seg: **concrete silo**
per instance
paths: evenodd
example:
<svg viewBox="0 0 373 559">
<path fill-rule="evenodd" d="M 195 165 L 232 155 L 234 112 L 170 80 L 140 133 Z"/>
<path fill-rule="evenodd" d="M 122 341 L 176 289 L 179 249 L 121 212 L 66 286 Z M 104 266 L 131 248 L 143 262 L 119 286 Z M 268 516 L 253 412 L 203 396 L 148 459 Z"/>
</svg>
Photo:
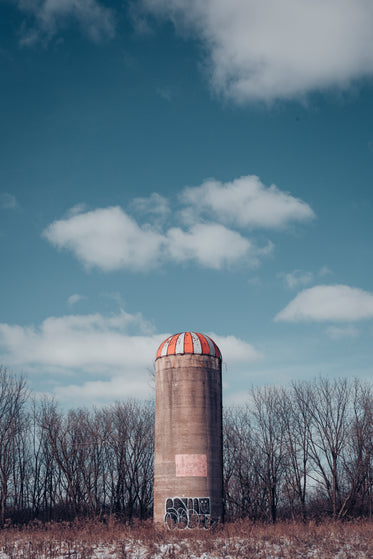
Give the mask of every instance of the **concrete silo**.
<svg viewBox="0 0 373 559">
<path fill-rule="evenodd" d="M 222 396 L 221 353 L 214 341 L 206 335 L 192 332 L 184 332 L 169 337 L 160 346 L 157 352 L 155 377 L 156 393 L 154 486 L 154 523 L 165 523 L 171 528 L 180 527 L 208 526 L 212 521 L 223 521 L 222 431 Z"/>
</svg>

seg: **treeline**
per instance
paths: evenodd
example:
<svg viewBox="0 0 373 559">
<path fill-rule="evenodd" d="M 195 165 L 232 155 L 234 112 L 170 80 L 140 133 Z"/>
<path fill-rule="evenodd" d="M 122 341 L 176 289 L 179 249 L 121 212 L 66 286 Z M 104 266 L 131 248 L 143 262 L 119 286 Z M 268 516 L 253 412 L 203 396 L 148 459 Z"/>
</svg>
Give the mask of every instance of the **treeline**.
<svg viewBox="0 0 373 559">
<path fill-rule="evenodd" d="M 153 471 L 154 407 L 152 403 L 130 401 L 116 403 L 101 409 L 73 409 L 67 412 L 61 411 L 55 401 L 48 399 L 34 400 L 28 390 L 24 379 L 12 375 L 5 368 L 0 368 L 0 526 L 7 520 L 14 522 L 25 522 L 32 519 L 57 520 L 88 516 L 94 517 L 115 514 L 125 519 L 150 517 L 152 511 Z"/>
<path fill-rule="evenodd" d="M 373 408 L 372 385 L 358 380 L 330 380 L 320 378 L 311 382 L 294 383 L 288 388 L 274 387 L 255 388 L 249 391 L 246 406 L 227 408 L 224 412 L 224 495 L 226 519 L 248 518 L 274 522 L 278 519 L 330 516 L 334 518 L 371 517 L 373 501 Z M 136 401 L 120 402 L 98 409 L 75 409 L 65 412 L 51 399 L 36 400 L 28 390 L 25 380 L 0 367 L 0 525 L 9 522 L 26 522 L 33 519 L 48 520 L 72 519 L 78 517 L 104 517 L 113 514 L 125 520 L 152 517 L 154 432 L 154 403 Z"/>
<path fill-rule="evenodd" d="M 226 410 L 224 424 L 224 486 L 227 518 L 247 517 L 275 522 L 279 518 L 303 519 L 328 516 L 333 518 L 372 517 L 373 493 L 373 408 L 372 385 L 358 380 L 319 378 L 311 382 L 297 382 L 286 388 L 278 387 L 265 387 L 251 390 L 245 407 Z"/>
</svg>

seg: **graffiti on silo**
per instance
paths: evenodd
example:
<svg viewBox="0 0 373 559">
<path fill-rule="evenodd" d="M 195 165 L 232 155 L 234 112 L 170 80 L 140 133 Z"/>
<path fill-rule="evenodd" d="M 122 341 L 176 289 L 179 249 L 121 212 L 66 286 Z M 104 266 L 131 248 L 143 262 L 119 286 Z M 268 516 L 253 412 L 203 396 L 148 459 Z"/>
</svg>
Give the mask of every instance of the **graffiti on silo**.
<svg viewBox="0 0 373 559">
<path fill-rule="evenodd" d="M 165 506 L 165 524 L 170 529 L 179 528 L 179 529 L 200 527 L 207 528 L 211 527 L 210 498 L 203 497 L 201 498 L 196 497 L 192 498 L 187 498 L 176 497 L 172 498 L 167 498 Z"/>
</svg>

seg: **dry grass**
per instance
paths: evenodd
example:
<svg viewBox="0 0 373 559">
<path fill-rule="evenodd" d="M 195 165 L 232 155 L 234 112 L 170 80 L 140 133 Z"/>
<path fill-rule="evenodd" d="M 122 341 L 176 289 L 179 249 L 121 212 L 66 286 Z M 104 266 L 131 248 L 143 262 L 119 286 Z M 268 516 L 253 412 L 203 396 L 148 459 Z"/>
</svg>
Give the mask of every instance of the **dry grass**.
<svg viewBox="0 0 373 559">
<path fill-rule="evenodd" d="M 326 521 L 320 524 L 280 523 L 273 525 L 256 524 L 246 521 L 232 523 L 210 530 L 177 530 L 172 532 L 162 529 L 155 529 L 151 522 L 136 523 L 130 526 L 124 525 L 113 518 L 105 522 L 89 521 L 69 523 L 40 524 L 36 522 L 22 528 L 10 527 L 0 530 L 0 559 L 60 559 L 64 558 L 77 559 L 109 558 L 114 559 L 156 559 L 160 558 L 175 559 L 193 558 L 260 559 L 280 558 L 291 559 L 305 558 L 320 559 L 373 559 L 373 522 L 365 521 L 356 521 L 349 523 L 338 523 Z"/>
</svg>

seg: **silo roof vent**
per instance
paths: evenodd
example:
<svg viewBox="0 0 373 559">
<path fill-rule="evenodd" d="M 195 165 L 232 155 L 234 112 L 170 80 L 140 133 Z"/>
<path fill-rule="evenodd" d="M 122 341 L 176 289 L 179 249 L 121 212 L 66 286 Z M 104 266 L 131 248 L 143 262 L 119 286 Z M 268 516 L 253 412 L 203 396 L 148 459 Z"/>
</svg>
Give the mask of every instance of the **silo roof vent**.
<svg viewBox="0 0 373 559">
<path fill-rule="evenodd" d="M 191 354 L 210 355 L 221 359 L 221 353 L 215 342 L 209 337 L 203 334 L 194 332 L 182 332 L 168 337 L 159 347 L 156 355 L 156 359 L 166 356 L 180 354 Z"/>
</svg>

